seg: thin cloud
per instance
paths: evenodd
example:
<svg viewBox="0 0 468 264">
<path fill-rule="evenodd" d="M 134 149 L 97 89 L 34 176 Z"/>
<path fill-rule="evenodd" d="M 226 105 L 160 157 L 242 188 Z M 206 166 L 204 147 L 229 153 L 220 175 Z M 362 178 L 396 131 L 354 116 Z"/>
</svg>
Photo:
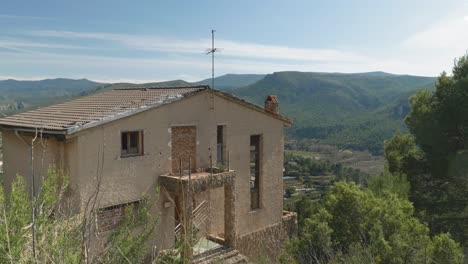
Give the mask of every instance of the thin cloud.
<svg viewBox="0 0 468 264">
<path fill-rule="evenodd" d="M 352 52 L 335 49 L 324 49 L 302 48 L 274 45 L 268 45 L 219 39 L 216 45 L 222 48 L 222 53 L 224 56 L 283 60 L 308 61 L 334 61 L 338 62 L 365 61 L 370 59 L 366 57 Z M 190 40 L 144 35 L 117 34 L 111 33 L 60 31 L 52 31 L 37 31 L 29 32 L 31 35 L 43 37 L 50 37 L 70 39 L 91 39 L 95 40 L 116 42 L 129 48 L 154 51 L 183 53 L 200 54 L 211 45 L 211 39 L 194 39 Z"/>
<path fill-rule="evenodd" d="M 140 83 L 150 80 L 183 79 L 190 81 L 198 80 L 197 76 L 209 76 L 211 69 L 211 61 L 207 57 L 180 56 L 172 58 L 147 57 L 143 58 L 69 54 L 60 54 L 49 52 L 33 52 L 28 54 L 12 55 L 2 54 L 2 62 L 8 65 L 16 66 L 27 65 L 31 67 L 52 68 L 58 68 L 72 72 L 79 71 L 81 75 L 91 79 L 103 80 L 129 80 Z M 406 73 L 414 71 L 415 65 L 399 61 L 383 60 L 376 60 L 370 63 L 356 62 L 301 62 L 282 61 L 272 62 L 253 59 L 236 59 L 225 57 L 219 57 L 216 62 L 216 76 L 228 73 L 269 73 L 279 71 L 299 71 L 310 72 L 314 71 L 331 72 L 361 72 L 379 70 L 384 70 L 396 73 Z M 110 76 L 121 76 L 115 79 Z"/>
<path fill-rule="evenodd" d="M 57 19 L 47 17 L 31 16 L 14 15 L 0 14 L 0 19 L 19 19 L 36 20 L 55 20 Z"/>
<path fill-rule="evenodd" d="M 76 45 L 54 44 L 52 43 L 35 42 L 20 40 L 4 40 L 0 39 L 0 47 L 2 47 L 11 49 L 32 48 L 38 48 L 59 49 L 90 49 L 89 47 L 85 47 Z"/>
<path fill-rule="evenodd" d="M 15 80 L 30 81 L 34 81 L 47 79 L 56 78 L 56 77 L 38 76 L 32 76 L 14 75 L 10 75 L 6 76 L 0 75 L 0 81 L 5 80 Z"/>
<path fill-rule="evenodd" d="M 453 59 L 457 58 L 463 55 L 467 52 L 468 44 L 468 28 L 467 17 L 460 19 L 460 15 L 451 14 L 452 15 L 438 21 L 431 25 L 429 25 L 423 30 L 415 33 L 402 42 L 400 49 L 398 51 L 401 56 L 405 56 L 410 60 L 414 61 L 424 66 L 425 65 L 436 67 L 439 69 L 437 73 L 444 71 L 450 71 L 453 65 Z"/>
<path fill-rule="evenodd" d="M 211 45 L 211 40 L 206 38 L 196 39 L 187 39 L 138 34 L 126 34 L 103 32 L 87 32 L 43 30 L 37 31 L 19 32 L 23 36 L 33 37 L 34 40 L 10 40 L 10 45 L 29 52 L 22 54 L 2 53 L 2 64 L 19 66 L 24 65 L 40 66 L 53 74 L 55 69 L 64 72 L 72 73 L 77 72 L 86 77 L 107 82 L 114 80 L 137 82 L 147 82 L 151 80 L 183 79 L 194 81 L 197 76 L 210 76 L 211 60 L 202 52 Z M 423 30 L 416 32 L 384 53 L 371 56 L 346 49 L 338 48 L 322 49 L 293 47 L 218 39 L 215 44 L 222 49 L 221 54 L 216 56 L 216 76 L 228 73 L 269 73 L 277 71 L 363 72 L 380 70 L 395 73 L 433 76 L 452 67 L 453 58 L 463 55 L 468 45 L 468 37 L 465 33 L 468 27 L 463 18 L 463 14 L 458 13 L 428 26 Z M 114 50 L 119 52 L 115 53 L 106 52 L 107 56 L 90 54 L 85 51 L 61 53 L 54 50 L 62 48 L 77 49 L 82 47 L 60 43 L 78 43 L 82 42 L 91 44 L 94 50 Z M 5 67 L 4 74 L 14 74 Z M 135 52 L 141 56 L 132 56 L 134 50 L 144 52 Z M 34 74 L 37 70 L 29 70 Z"/>
</svg>

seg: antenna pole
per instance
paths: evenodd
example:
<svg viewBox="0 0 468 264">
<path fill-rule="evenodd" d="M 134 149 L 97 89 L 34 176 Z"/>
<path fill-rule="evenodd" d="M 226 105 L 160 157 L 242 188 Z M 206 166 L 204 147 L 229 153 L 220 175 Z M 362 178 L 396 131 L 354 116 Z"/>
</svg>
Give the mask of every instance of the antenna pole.
<svg viewBox="0 0 468 264">
<path fill-rule="evenodd" d="M 212 37 L 212 45 L 211 49 L 208 49 L 206 55 L 211 54 L 212 58 L 212 80 L 211 89 L 214 89 L 214 53 L 219 51 L 219 50 L 215 48 L 214 37 L 214 33 L 217 31 L 212 29 L 211 31 Z"/>
<path fill-rule="evenodd" d="M 214 54 L 216 50 L 215 51 L 214 40 L 214 34 L 215 30 L 210 31 L 212 32 L 212 89 L 214 89 Z"/>
</svg>

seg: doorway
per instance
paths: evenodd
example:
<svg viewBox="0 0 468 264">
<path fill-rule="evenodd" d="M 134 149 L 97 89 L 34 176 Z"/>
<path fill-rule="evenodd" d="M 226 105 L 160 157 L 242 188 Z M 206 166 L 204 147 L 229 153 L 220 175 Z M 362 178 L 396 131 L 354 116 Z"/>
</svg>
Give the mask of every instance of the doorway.
<svg viewBox="0 0 468 264">
<path fill-rule="evenodd" d="M 189 170 L 189 160 L 190 164 L 191 172 L 196 172 L 196 126 L 176 126 L 172 128 L 172 140 L 171 138 L 172 146 L 172 173 L 178 174 L 182 169 L 182 173 Z"/>
</svg>

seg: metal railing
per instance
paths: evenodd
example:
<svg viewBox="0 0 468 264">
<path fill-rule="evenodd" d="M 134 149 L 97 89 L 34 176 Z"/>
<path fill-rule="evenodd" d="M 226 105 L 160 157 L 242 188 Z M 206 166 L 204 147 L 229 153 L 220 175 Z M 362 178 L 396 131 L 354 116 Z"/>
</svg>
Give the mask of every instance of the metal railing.
<svg viewBox="0 0 468 264">
<path fill-rule="evenodd" d="M 217 166 L 217 167 L 213 166 L 213 159 L 212 155 L 209 155 L 209 167 L 205 170 L 202 171 L 204 172 L 208 172 L 212 175 L 218 173 L 228 171 L 230 170 L 230 153 L 226 151 L 226 160 L 222 161 L 221 166 Z M 192 163 L 193 157 L 188 157 L 188 169 L 187 167 L 185 170 L 183 165 L 187 163 L 185 163 L 183 158 L 179 158 L 178 171 L 179 176 L 187 176 L 185 175 L 191 176 L 192 172 Z M 225 163 L 226 167 L 224 165 Z"/>
<path fill-rule="evenodd" d="M 203 224 L 205 223 L 206 219 L 208 219 L 209 215 L 209 211 L 208 202 L 204 199 L 192 212 L 192 222 L 194 227 L 198 229 L 200 229 Z M 175 228 L 175 234 L 177 238 L 180 238 L 181 232 L 182 234 L 183 228 L 182 223 L 179 223 Z"/>
</svg>

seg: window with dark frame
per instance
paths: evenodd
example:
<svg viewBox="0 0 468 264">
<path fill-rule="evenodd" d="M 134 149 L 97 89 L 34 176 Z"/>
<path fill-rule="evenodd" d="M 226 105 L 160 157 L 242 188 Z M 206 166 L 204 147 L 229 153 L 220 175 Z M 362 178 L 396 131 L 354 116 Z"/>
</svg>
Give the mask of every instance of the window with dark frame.
<svg viewBox="0 0 468 264">
<path fill-rule="evenodd" d="M 130 131 L 126 132 L 122 132 L 121 135 L 121 156 L 123 157 L 134 156 L 143 155 L 143 131 Z"/>
<path fill-rule="evenodd" d="M 225 130 L 223 125 L 218 125 L 217 128 L 217 166 L 221 166 L 225 165 L 225 153 L 224 155 L 225 147 L 224 130 Z"/>
<path fill-rule="evenodd" d="M 261 151 L 260 145 L 261 141 L 261 135 L 252 135 L 250 138 L 250 182 L 251 204 L 251 208 L 252 210 L 260 208 L 260 178 L 261 174 L 260 165 L 261 155 L 260 151 Z"/>
</svg>

